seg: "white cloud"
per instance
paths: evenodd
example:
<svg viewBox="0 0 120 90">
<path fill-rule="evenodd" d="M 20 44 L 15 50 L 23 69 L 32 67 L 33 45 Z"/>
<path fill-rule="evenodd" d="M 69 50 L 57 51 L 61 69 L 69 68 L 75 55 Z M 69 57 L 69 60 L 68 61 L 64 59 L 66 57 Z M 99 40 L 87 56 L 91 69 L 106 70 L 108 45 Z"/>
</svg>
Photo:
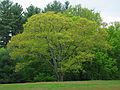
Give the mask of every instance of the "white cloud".
<svg viewBox="0 0 120 90">
<path fill-rule="evenodd" d="M 120 22 L 120 17 L 116 17 L 108 16 L 104 16 L 103 19 L 103 21 L 108 23 L 118 21 L 116 22 Z"/>
</svg>

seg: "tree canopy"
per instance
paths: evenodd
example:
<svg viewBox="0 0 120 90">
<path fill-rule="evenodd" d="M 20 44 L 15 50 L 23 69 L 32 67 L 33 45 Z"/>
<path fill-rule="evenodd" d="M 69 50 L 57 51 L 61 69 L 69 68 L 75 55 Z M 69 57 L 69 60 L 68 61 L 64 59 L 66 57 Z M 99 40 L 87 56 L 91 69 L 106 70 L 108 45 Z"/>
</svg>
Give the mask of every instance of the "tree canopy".
<svg viewBox="0 0 120 90">
<path fill-rule="evenodd" d="M 15 58 L 19 57 L 24 58 L 27 56 L 31 56 L 30 63 L 32 59 L 36 58 L 36 56 L 43 57 L 46 61 L 50 63 L 51 67 L 52 66 L 58 80 L 63 80 L 64 73 L 68 68 L 73 70 L 76 71 L 82 71 L 82 62 L 91 61 L 94 56 L 93 50 L 95 45 L 94 42 L 96 43 L 98 41 L 97 37 L 95 38 L 97 39 L 93 38 L 96 36 L 100 36 L 99 35 L 97 32 L 98 27 L 97 27 L 96 23 L 83 18 L 75 17 L 69 18 L 71 17 L 67 17 L 61 14 L 54 14 L 54 12 L 47 12 L 49 13 L 35 15 L 28 19 L 28 21 L 24 26 L 24 32 L 21 34 L 19 34 L 11 39 L 11 41 L 8 45 L 9 48 L 12 49 L 11 55 L 14 59 Z M 102 40 L 103 46 L 106 46 L 106 42 L 105 45 Z M 97 47 L 99 45 L 95 46 Z M 29 64 L 28 61 L 27 64 Z"/>
</svg>

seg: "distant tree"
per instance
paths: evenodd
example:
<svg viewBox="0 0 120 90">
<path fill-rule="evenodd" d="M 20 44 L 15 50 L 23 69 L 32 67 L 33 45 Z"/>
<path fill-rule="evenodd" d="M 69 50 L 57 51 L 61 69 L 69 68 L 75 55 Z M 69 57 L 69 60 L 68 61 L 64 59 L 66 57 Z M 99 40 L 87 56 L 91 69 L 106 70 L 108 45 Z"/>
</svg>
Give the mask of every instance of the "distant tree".
<svg viewBox="0 0 120 90">
<path fill-rule="evenodd" d="M 81 18 L 85 18 L 89 20 L 91 20 L 97 22 L 98 25 L 101 25 L 102 21 L 102 19 L 100 15 L 100 13 L 96 12 L 92 9 L 84 8 L 80 6 L 82 5 L 70 6 L 70 5 L 69 1 L 67 1 L 63 4 L 60 2 L 55 0 L 55 1 L 52 2 L 54 3 L 50 3 L 44 8 L 43 12 L 52 11 L 56 12 L 54 13 L 60 13 L 58 12 L 64 13 L 69 16 L 74 16 L 72 17 L 76 16 L 80 16 Z"/>
<path fill-rule="evenodd" d="M 53 12 L 57 13 L 66 11 L 69 7 L 69 3 L 70 5 L 69 1 L 67 1 L 63 4 L 60 2 L 56 0 L 54 1 L 53 2 L 48 4 L 44 9 L 43 12 L 51 11 L 55 11 Z"/>
<path fill-rule="evenodd" d="M 85 18 L 89 20 L 95 21 L 98 25 L 101 25 L 102 21 L 102 19 L 100 15 L 100 13 L 93 11 L 95 10 L 89 10 L 91 9 L 81 7 L 81 5 L 75 5 L 77 6 L 72 7 L 74 6 L 69 7 L 64 13 L 65 13 L 69 16 L 79 16 L 83 18 Z"/>
<path fill-rule="evenodd" d="M 12 60 L 10 58 L 8 50 L 7 50 L 3 48 L 1 48 L 0 51 L 0 83 L 7 83 L 14 82 L 15 79 L 14 78 L 15 74 L 14 76 L 14 64 Z"/>
<path fill-rule="evenodd" d="M 118 71 L 117 78 L 120 79 L 120 58 L 119 60 L 120 56 L 120 22 L 113 22 L 115 23 L 111 23 L 110 27 L 109 25 L 107 32 L 108 31 L 109 38 L 108 39 L 108 40 L 112 47 L 112 49 L 113 50 L 109 51 L 109 56 L 115 59 L 117 62 Z"/>
<path fill-rule="evenodd" d="M 69 1 L 66 1 L 64 7 L 66 11 L 69 7 L 69 3 L 70 5 Z"/>
<path fill-rule="evenodd" d="M 52 2 L 54 3 L 50 3 L 45 7 L 43 12 L 52 11 L 56 12 L 57 13 L 62 11 L 63 10 L 63 6 L 61 2 L 55 0 L 55 1 Z"/>
<path fill-rule="evenodd" d="M 100 80 L 115 79 L 116 73 L 117 75 L 118 68 L 116 64 L 117 64 L 115 59 L 110 57 L 108 57 L 110 56 L 102 52 L 96 52 L 94 59 L 92 62 L 87 62 L 87 65 L 85 65 L 85 71 L 83 75 L 85 75 L 82 77 L 87 76 L 84 78 L 94 80 L 98 80 L 99 79 Z"/>
<path fill-rule="evenodd" d="M 0 47 L 5 47 L 9 41 L 11 37 L 12 36 L 17 34 L 18 33 L 22 32 L 22 23 L 23 25 L 22 20 L 22 12 L 23 10 L 21 6 L 17 3 L 13 4 L 11 1 L 7 0 L 2 0 L 4 1 L 0 2 Z"/>
<path fill-rule="evenodd" d="M 32 5 L 30 5 L 27 9 L 26 7 L 26 11 L 24 13 L 24 22 L 26 22 L 28 18 L 35 14 L 41 13 L 41 9 Z"/>
</svg>

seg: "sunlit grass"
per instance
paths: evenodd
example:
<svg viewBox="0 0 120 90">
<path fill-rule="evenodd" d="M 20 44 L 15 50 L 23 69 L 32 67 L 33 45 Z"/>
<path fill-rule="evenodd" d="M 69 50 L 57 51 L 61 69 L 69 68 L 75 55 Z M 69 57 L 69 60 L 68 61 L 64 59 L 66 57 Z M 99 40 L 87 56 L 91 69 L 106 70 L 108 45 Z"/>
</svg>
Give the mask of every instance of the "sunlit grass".
<svg viewBox="0 0 120 90">
<path fill-rule="evenodd" d="M 117 81 L 83 81 L 67 82 L 44 82 L 34 83 L 30 83 L 14 84 L 0 84 L 0 90 L 120 90 L 120 80 L 115 80 Z"/>
</svg>

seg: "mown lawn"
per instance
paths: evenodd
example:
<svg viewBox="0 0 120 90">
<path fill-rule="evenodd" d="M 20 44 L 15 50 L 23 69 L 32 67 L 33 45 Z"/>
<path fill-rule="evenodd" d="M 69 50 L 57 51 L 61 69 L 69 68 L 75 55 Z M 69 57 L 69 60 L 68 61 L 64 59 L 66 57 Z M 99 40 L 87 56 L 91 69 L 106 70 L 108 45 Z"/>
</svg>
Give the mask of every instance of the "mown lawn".
<svg viewBox="0 0 120 90">
<path fill-rule="evenodd" d="M 14 84 L 0 84 L 0 90 L 120 90 L 120 80 L 115 80 L 111 81 L 82 81 L 66 82 L 46 82 L 34 83 Z"/>
</svg>

